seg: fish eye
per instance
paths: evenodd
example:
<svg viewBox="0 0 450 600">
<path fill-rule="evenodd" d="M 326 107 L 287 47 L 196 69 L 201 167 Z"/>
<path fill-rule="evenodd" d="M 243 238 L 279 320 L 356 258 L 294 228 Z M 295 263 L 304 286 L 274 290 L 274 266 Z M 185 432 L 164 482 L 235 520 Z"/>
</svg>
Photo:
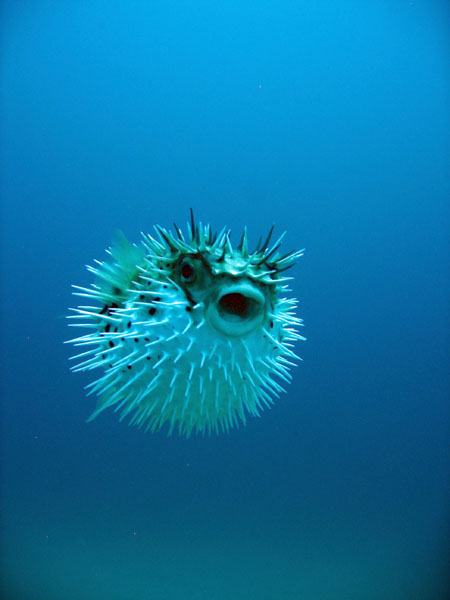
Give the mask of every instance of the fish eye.
<svg viewBox="0 0 450 600">
<path fill-rule="evenodd" d="M 180 271 L 181 277 L 183 281 L 189 283 L 194 281 L 195 277 L 195 268 L 193 264 L 189 261 L 185 260 L 181 263 L 180 267 Z"/>
</svg>

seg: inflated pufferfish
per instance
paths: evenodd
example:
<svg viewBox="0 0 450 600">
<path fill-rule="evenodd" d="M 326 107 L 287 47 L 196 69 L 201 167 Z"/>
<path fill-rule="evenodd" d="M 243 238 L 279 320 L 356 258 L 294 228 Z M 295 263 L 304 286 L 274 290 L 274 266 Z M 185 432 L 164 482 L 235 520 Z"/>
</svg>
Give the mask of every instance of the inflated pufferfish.
<svg viewBox="0 0 450 600">
<path fill-rule="evenodd" d="M 229 231 L 224 229 L 218 234 L 213 234 L 209 225 L 195 225 L 192 210 L 187 238 L 174 224 L 175 234 L 155 225 L 158 240 L 144 233 L 141 246 L 131 245 L 121 233 L 109 251 L 110 260 L 88 268 L 97 278 L 90 288 L 75 286 L 75 294 L 97 301 L 98 306 L 80 306 L 70 318 L 84 320 L 71 325 L 92 328 L 93 332 L 69 341 L 87 350 L 73 357 L 82 361 L 71 370 L 84 371 L 101 368 L 105 374 L 86 387 L 98 396 L 97 405 L 89 421 L 110 406 L 121 412 L 121 420 L 131 414 L 130 423 L 154 431 L 168 423 L 169 435 L 175 428 L 187 437 L 193 432 L 224 431 L 246 420 L 246 414 L 258 415 L 263 406 L 270 406 L 283 389 L 274 376 L 286 382 L 291 380 L 289 368 L 297 358 L 292 349 L 294 340 L 304 339 L 295 328 L 302 323 L 294 314 L 296 300 L 282 297 L 288 290 L 284 273 L 303 252 L 293 251 L 281 256 L 278 252 L 284 233 L 273 246 L 269 246 L 273 226 L 265 241 L 249 253 L 246 228 L 237 249 L 232 248 Z"/>
</svg>

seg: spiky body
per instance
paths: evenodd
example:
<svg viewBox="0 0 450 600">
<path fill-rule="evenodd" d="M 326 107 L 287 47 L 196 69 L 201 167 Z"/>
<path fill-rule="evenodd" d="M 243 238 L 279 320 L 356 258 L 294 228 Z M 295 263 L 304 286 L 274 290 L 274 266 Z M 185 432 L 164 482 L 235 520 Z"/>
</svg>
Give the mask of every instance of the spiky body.
<svg viewBox="0 0 450 600">
<path fill-rule="evenodd" d="M 245 423 L 247 414 L 258 415 L 264 406 L 269 406 L 283 389 L 273 375 L 288 383 L 291 378 L 289 368 L 296 357 L 292 350 L 293 342 L 302 338 L 295 328 L 302 322 L 292 313 L 297 301 L 281 297 L 288 290 L 283 272 L 302 252 L 292 252 L 282 257 L 277 253 L 282 238 L 269 249 L 270 237 L 252 253 L 248 251 L 246 230 L 237 249 L 232 248 L 228 230 L 214 237 L 209 226 L 195 226 L 192 218 L 186 239 L 176 225 L 174 235 L 159 226 L 155 227 L 159 240 L 143 233 L 143 243 L 140 247 L 130 244 L 122 235 L 109 252 L 112 260 L 87 268 L 96 275 L 96 282 L 89 288 L 76 287 L 75 294 L 95 300 L 96 306 L 80 306 L 71 318 L 85 322 L 72 325 L 92 328 L 93 332 L 70 341 L 87 349 L 73 358 L 82 360 L 72 370 L 81 371 L 102 368 L 105 373 L 87 387 L 98 396 L 97 406 L 90 420 L 110 405 L 121 412 L 121 420 L 130 414 L 130 423 L 155 431 L 167 423 L 170 434 L 176 427 L 181 434 L 227 430 L 241 421 Z"/>
</svg>

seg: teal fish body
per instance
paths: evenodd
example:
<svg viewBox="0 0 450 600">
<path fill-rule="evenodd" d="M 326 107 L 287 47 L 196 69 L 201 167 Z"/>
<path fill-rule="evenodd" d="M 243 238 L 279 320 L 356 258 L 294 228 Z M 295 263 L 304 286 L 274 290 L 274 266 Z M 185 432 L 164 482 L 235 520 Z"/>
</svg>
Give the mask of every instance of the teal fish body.
<svg viewBox="0 0 450 600">
<path fill-rule="evenodd" d="M 78 360 L 72 371 L 102 370 L 101 376 L 87 386 L 90 394 L 97 396 L 97 405 L 89 420 L 110 406 L 119 412 L 121 420 L 128 417 L 129 423 L 155 432 L 167 424 L 169 434 L 175 430 L 186 436 L 196 433 L 228 431 L 232 427 L 246 422 L 248 415 L 258 416 L 264 407 L 269 407 L 291 379 L 290 369 L 298 358 L 293 349 L 294 342 L 303 338 L 298 331 L 301 321 L 295 314 L 296 300 L 287 298 L 289 278 L 284 273 L 303 252 L 294 251 L 282 256 L 279 251 L 283 236 L 270 247 L 271 232 L 265 241 L 249 253 L 246 229 L 237 248 L 232 247 L 229 230 L 213 234 L 209 225 L 195 225 L 192 217 L 186 237 L 175 224 L 175 234 L 157 225 L 155 238 L 145 233 L 140 246 L 129 243 L 121 233 L 108 251 L 109 259 L 87 268 L 96 276 L 90 288 L 75 286 L 75 294 L 88 300 L 89 305 L 78 306 L 70 317 L 72 326 L 89 328 L 89 333 L 70 341 L 81 350 L 73 359 Z"/>
</svg>

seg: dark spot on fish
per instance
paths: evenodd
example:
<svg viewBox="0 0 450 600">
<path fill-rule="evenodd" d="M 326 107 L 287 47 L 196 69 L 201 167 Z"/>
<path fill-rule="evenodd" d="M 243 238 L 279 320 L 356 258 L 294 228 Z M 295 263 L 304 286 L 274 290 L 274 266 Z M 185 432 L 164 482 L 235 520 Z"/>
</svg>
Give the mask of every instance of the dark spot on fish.
<svg viewBox="0 0 450 600">
<path fill-rule="evenodd" d="M 120 288 L 115 286 L 114 288 L 113 286 L 113 293 L 116 295 L 121 295 L 122 292 Z"/>
<path fill-rule="evenodd" d="M 139 339 L 138 338 L 134 338 L 135 343 L 136 342 L 139 342 Z"/>
<path fill-rule="evenodd" d="M 131 321 L 129 321 L 127 325 L 128 328 L 131 328 Z"/>
<path fill-rule="evenodd" d="M 127 367 L 130 371 L 132 369 L 132 365 L 127 365 Z"/>
<path fill-rule="evenodd" d="M 192 310 L 193 309 L 189 306 L 186 306 L 185 309 L 187 312 L 191 312 Z"/>
<path fill-rule="evenodd" d="M 154 315 L 156 311 L 156 308 L 152 307 L 151 307 L 148 312 L 149 312 L 150 315 Z"/>
<path fill-rule="evenodd" d="M 144 294 L 140 294 L 139 298 L 142 300 L 145 299 L 145 295 Z"/>
<path fill-rule="evenodd" d="M 105 332 L 109 332 L 110 330 L 110 323 L 107 323 L 106 327 L 105 325 Z"/>
<path fill-rule="evenodd" d="M 273 328 L 273 321 L 270 322 L 270 327 Z"/>
<path fill-rule="evenodd" d="M 114 345 L 113 341 L 109 341 L 109 344 L 110 348 L 114 347 Z"/>
</svg>

